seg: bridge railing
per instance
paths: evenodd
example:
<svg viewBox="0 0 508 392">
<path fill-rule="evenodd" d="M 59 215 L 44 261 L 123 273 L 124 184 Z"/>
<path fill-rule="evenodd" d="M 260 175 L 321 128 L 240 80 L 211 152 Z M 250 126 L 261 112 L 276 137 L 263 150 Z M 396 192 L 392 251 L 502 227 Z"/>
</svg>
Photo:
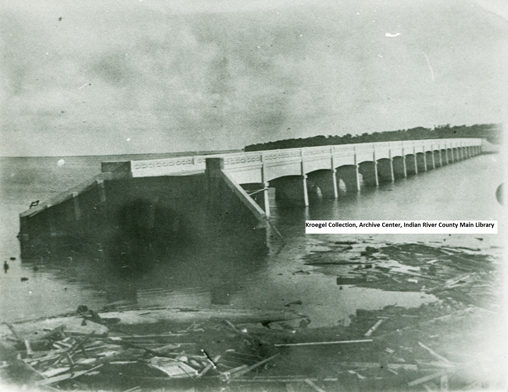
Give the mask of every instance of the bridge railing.
<svg viewBox="0 0 508 392">
<path fill-rule="evenodd" d="M 259 165 L 285 161 L 296 161 L 306 159 L 317 159 L 321 157 L 330 157 L 350 156 L 354 154 L 369 154 L 375 152 L 382 156 L 386 156 L 391 149 L 403 149 L 404 154 L 409 154 L 440 149 L 481 145 L 481 139 L 471 138 L 460 139 L 433 139 L 406 141 L 375 142 L 299 148 L 225 154 L 191 156 L 149 160 L 130 161 L 130 171 L 134 177 L 145 176 L 155 176 L 193 172 L 201 172 L 205 170 L 205 159 L 212 157 L 223 157 L 225 170 Z"/>
</svg>

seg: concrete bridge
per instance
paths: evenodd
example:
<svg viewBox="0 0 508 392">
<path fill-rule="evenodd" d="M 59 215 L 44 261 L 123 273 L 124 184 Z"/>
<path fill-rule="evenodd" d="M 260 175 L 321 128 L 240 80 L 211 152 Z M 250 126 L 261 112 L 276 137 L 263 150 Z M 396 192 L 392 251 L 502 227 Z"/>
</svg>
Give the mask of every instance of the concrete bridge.
<svg viewBox="0 0 508 392">
<path fill-rule="evenodd" d="M 87 243 L 99 243 L 122 253 L 142 250 L 140 256 L 154 248 L 171 248 L 173 243 L 188 247 L 190 238 L 199 238 L 214 244 L 218 238 L 231 235 L 237 239 L 242 232 L 249 243 L 256 237 L 262 242 L 270 212 L 269 191 L 275 189 L 276 202 L 291 206 L 306 206 L 320 199 L 339 197 L 339 192 L 357 192 L 366 186 L 374 186 L 430 170 L 481 154 L 481 139 L 433 139 L 425 140 L 353 144 L 216 155 L 179 157 L 164 159 L 102 163 L 102 174 L 79 186 L 20 215 L 20 239 L 23 251 L 26 255 L 39 252 L 39 244 L 47 237 L 53 242 L 60 237 L 84 239 Z"/>
</svg>

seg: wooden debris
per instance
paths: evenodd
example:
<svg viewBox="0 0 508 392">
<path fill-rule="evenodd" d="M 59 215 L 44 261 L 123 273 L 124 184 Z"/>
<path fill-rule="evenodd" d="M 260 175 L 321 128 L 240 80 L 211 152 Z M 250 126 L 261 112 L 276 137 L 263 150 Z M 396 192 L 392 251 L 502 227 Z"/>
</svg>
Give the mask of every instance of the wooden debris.
<svg viewBox="0 0 508 392">
<path fill-rule="evenodd" d="M 21 335 L 12 324 L 8 323 L 5 323 L 6 326 L 10 329 L 13 334 L 18 340 L 19 342 L 24 343 L 26 339 L 22 336 Z"/>
<path fill-rule="evenodd" d="M 443 376 L 448 374 L 452 370 L 444 370 L 439 372 L 419 378 L 408 383 L 408 386 L 411 387 L 419 385 L 431 380 L 442 377 Z"/>
<path fill-rule="evenodd" d="M 157 357 L 153 357 L 149 362 L 149 366 L 153 368 L 157 369 L 165 373 L 171 378 L 175 379 L 188 378 L 196 377 L 198 374 L 196 370 L 190 366 L 183 362 L 165 358 Z"/>
<path fill-rule="evenodd" d="M 386 320 L 384 319 L 380 319 L 363 335 L 366 337 L 367 337 L 371 336 L 374 331 Z"/>
<path fill-rule="evenodd" d="M 210 362 L 202 371 L 202 372 L 197 375 L 197 378 L 201 378 L 202 377 L 213 368 L 216 369 L 216 364 L 218 363 L 222 356 L 220 355 L 215 356 Z"/>
<path fill-rule="evenodd" d="M 278 347 L 287 347 L 308 346 L 333 345 L 338 344 L 347 344 L 368 343 L 373 342 L 373 339 L 363 339 L 359 340 L 355 340 L 339 341 L 315 342 L 290 343 L 276 344 L 273 346 Z"/>
<path fill-rule="evenodd" d="M 85 374 L 93 371 L 103 366 L 102 364 L 97 366 L 86 370 L 67 373 L 55 377 L 44 379 L 46 380 L 39 381 L 35 383 L 36 386 L 47 385 L 56 383 L 61 381 L 73 379 L 77 377 L 79 377 Z"/>
<path fill-rule="evenodd" d="M 414 364 L 394 363 L 383 364 L 374 362 L 340 362 L 339 365 L 346 368 L 367 368 L 382 369 L 386 367 L 388 369 L 401 369 L 414 371 L 418 371 L 418 366 Z"/>
<path fill-rule="evenodd" d="M 246 369 L 239 371 L 234 374 L 234 377 L 240 376 L 245 374 L 253 370 L 270 361 L 279 355 L 281 353 L 278 353 L 257 363 L 247 367 Z"/>
<path fill-rule="evenodd" d="M 450 363 L 450 361 L 444 357 L 438 354 L 434 351 L 422 343 L 420 342 L 418 342 L 419 346 L 423 348 L 436 358 L 446 363 Z"/>
<path fill-rule="evenodd" d="M 317 392 L 326 392 L 325 390 L 316 385 L 313 381 L 309 379 L 305 379 L 305 381 L 304 382 Z"/>
</svg>

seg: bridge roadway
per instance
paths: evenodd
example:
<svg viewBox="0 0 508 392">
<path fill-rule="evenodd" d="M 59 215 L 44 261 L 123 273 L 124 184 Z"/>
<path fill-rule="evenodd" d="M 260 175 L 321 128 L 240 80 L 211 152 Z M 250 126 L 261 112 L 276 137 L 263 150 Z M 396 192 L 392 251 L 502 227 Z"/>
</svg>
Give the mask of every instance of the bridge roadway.
<svg viewBox="0 0 508 392">
<path fill-rule="evenodd" d="M 295 204 L 308 206 L 311 198 L 337 198 L 340 189 L 347 191 L 359 191 L 362 186 L 377 186 L 382 182 L 393 182 L 396 178 L 405 177 L 409 174 L 416 174 L 479 154 L 481 150 L 481 139 L 460 139 L 456 138 L 351 144 L 224 154 L 201 156 L 191 156 L 151 160 L 130 161 L 124 173 L 130 178 L 183 175 L 204 172 L 206 168 L 206 160 L 212 158 L 222 159 L 221 168 L 233 180 L 253 195 L 269 217 L 268 187 L 276 188 L 277 198 Z M 103 162 L 103 172 L 111 171 L 119 163 Z M 264 197 L 259 197 L 260 192 Z"/>
</svg>

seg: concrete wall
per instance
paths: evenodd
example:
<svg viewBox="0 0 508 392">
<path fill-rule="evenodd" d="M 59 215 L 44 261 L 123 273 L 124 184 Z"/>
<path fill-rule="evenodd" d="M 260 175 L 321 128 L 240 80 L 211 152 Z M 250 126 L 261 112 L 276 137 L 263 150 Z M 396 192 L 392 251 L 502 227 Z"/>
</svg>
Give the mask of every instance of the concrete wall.
<svg viewBox="0 0 508 392">
<path fill-rule="evenodd" d="M 73 252 L 89 251 L 96 257 L 102 252 L 112 261 L 127 264 L 153 259 L 165 254 L 191 248 L 208 247 L 225 249 L 233 247 L 238 251 L 245 247 L 261 249 L 266 243 L 266 229 L 225 182 L 220 178 L 216 181 L 215 188 L 207 173 L 187 176 L 171 176 L 136 178 L 116 178 L 95 182 L 80 191 L 69 195 L 58 203 L 39 209 L 21 217 L 21 227 L 20 238 L 23 257 L 54 257 L 60 253 L 66 257 Z"/>
</svg>

